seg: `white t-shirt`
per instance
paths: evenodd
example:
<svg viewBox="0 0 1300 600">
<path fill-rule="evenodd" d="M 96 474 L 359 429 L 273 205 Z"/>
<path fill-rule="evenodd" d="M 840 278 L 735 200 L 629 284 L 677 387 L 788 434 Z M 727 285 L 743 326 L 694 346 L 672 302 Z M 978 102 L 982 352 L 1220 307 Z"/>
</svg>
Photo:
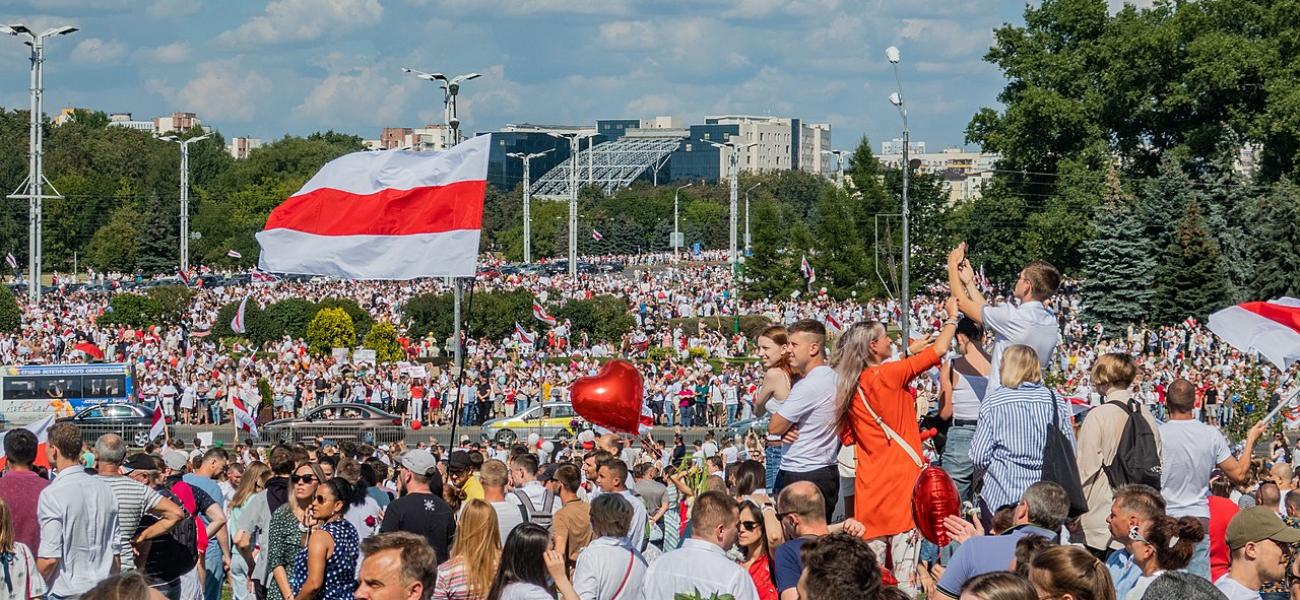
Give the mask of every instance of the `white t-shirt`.
<svg viewBox="0 0 1300 600">
<path fill-rule="evenodd" d="M 1260 600 L 1262 595 L 1256 590 L 1251 590 L 1240 583 L 1232 579 L 1229 575 L 1225 574 L 1215 584 L 1216 588 L 1224 594 L 1228 600 Z"/>
<path fill-rule="evenodd" d="M 1017 306 L 1010 302 L 1005 302 L 999 305 L 986 305 L 982 312 L 982 320 L 985 328 L 993 332 L 995 341 L 986 396 L 1001 386 L 1000 374 L 1000 359 L 1004 351 L 1012 345 L 1023 344 L 1032 347 L 1037 354 L 1044 371 L 1048 370 L 1052 352 L 1060 341 L 1059 325 L 1056 314 L 1037 301 L 1029 301 Z"/>
<path fill-rule="evenodd" d="M 554 595 L 549 593 L 545 589 L 534 584 L 522 582 L 516 582 L 508 585 L 503 589 L 499 600 L 554 600 Z"/>
<path fill-rule="evenodd" d="M 1162 445 L 1162 456 L 1161 493 L 1167 504 L 1166 514 L 1175 517 L 1189 516 L 1201 518 L 1209 518 L 1208 497 L 1209 493 L 1208 482 L 1214 467 L 1231 456 L 1227 441 L 1219 430 L 1193 419 L 1183 420 L 1171 420 L 1159 426 L 1159 434 Z"/>
<path fill-rule="evenodd" d="M 822 365 L 815 368 L 794 386 L 786 401 L 776 413 L 799 427 L 799 437 L 793 444 L 785 444 L 780 469 L 788 472 L 805 473 L 836 464 L 836 458 L 839 447 L 839 438 L 837 428 L 837 406 L 835 399 L 839 375 L 828 365 Z"/>
<path fill-rule="evenodd" d="M 500 537 L 503 543 L 514 528 L 524 522 L 524 517 L 517 499 L 514 503 L 507 499 L 506 501 L 490 503 L 494 510 L 496 511 Z"/>
</svg>

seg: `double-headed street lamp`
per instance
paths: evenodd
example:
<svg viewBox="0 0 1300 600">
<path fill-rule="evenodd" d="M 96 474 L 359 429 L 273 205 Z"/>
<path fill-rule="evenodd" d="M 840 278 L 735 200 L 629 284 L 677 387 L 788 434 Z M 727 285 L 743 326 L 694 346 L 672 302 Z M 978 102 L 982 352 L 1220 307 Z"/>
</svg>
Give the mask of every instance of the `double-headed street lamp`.
<svg viewBox="0 0 1300 600">
<path fill-rule="evenodd" d="M 438 72 L 432 73 L 424 72 L 403 66 L 402 71 L 414 74 L 421 79 L 438 82 L 444 92 L 444 120 L 448 128 L 444 141 L 444 148 L 449 148 L 459 143 L 459 121 L 457 116 L 456 101 L 461 83 L 480 77 L 479 73 L 473 72 L 449 78 Z"/>
<path fill-rule="evenodd" d="M 910 311 L 911 307 L 910 286 L 910 219 L 909 186 L 909 172 L 911 167 L 909 162 L 910 138 L 907 117 L 907 111 L 903 98 L 898 68 L 901 57 L 899 49 L 891 45 L 886 51 L 886 57 L 891 64 L 896 78 L 897 91 L 890 94 L 889 100 L 898 110 L 903 124 L 902 171 L 902 253 L 901 314 L 902 351 L 906 356 L 910 342 Z"/>
<path fill-rule="evenodd" d="M 530 163 L 532 159 L 538 158 L 554 150 L 549 149 L 542 152 L 528 154 L 520 152 L 508 153 L 508 157 L 520 159 L 523 164 L 523 211 L 524 233 L 523 250 L 525 264 L 531 263 L 531 221 L 530 210 L 531 206 L 530 179 Z"/>
<path fill-rule="evenodd" d="M 0 33 L 26 38 L 25 44 L 31 47 L 29 130 L 29 172 L 26 182 L 26 193 L 20 193 L 24 186 L 20 185 L 8 198 L 29 200 L 29 267 L 28 296 L 30 301 L 35 302 L 39 300 L 41 288 L 42 252 L 42 222 L 43 198 L 57 199 L 62 197 L 52 184 L 53 195 L 46 195 L 43 188 L 47 182 L 43 174 L 43 143 L 41 127 L 42 121 L 44 42 L 48 37 L 71 34 L 79 29 L 74 26 L 64 26 L 52 28 L 38 34 L 24 24 L 0 25 Z"/>
<path fill-rule="evenodd" d="M 692 187 L 693 183 L 688 183 L 677 187 L 674 193 L 674 228 L 672 240 L 672 244 L 674 252 L 674 261 L 679 260 L 679 251 L 682 244 L 682 235 L 679 225 L 679 195 L 681 190 L 688 187 Z"/>
<path fill-rule="evenodd" d="M 183 140 L 171 135 L 165 136 L 159 139 L 179 143 L 181 151 L 180 179 L 180 270 L 188 275 L 190 266 L 189 255 L 189 145 L 196 142 L 209 138 L 212 134 L 206 134 L 198 137 Z"/>
<path fill-rule="evenodd" d="M 596 131 L 588 130 L 562 134 L 554 131 L 546 131 L 548 135 L 559 138 L 567 139 L 570 144 L 569 194 L 570 198 L 569 225 L 569 253 L 568 264 L 570 277 L 576 278 L 577 270 L 577 223 L 578 185 L 577 170 L 581 140 L 597 135 Z"/>
<path fill-rule="evenodd" d="M 738 182 L 739 172 L 738 159 L 741 151 L 757 145 L 757 142 L 739 143 L 732 141 L 721 143 L 705 140 L 706 142 L 719 148 L 728 150 L 728 163 L 730 167 L 730 223 L 729 232 L 730 236 L 729 255 L 732 277 L 731 297 L 735 322 L 734 328 L 738 331 L 739 307 L 738 293 L 739 259 L 737 248 L 738 202 Z"/>
<path fill-rule="evenodd" d="M 744 244 L 744 249 L 746 256 L 751 250 L 750 217 L 750 206 L 749 195 L 753 190 L 762 185 L 761 181 L 748 188 L 745 193 L 745 221 Z"/>
</svg>

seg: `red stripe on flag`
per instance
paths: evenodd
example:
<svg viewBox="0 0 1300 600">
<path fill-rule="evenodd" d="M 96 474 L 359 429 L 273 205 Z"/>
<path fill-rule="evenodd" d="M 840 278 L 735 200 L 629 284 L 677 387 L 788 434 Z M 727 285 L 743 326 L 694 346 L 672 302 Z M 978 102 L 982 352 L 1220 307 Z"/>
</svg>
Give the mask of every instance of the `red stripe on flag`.
<svg viewBox="0 0 1300 600">
<path fill-rule="evenodd" d="M 387 189 L 364 195 L 327 188 L 292 197 L 273 210 L 267 221 L 266 230 L 281 228 L 321 235 L 343 236 L 348 235 L 406 235 L 480 229 L 482 224 L 482 202 L 487 184 L 485 180 L 458 181 L 444 186 L 423 187 L 406 190 Z"/>
<path fill-rule="evenodd" d="M 1300 334 L 1300 307 L 1287 306 L 1266 302 L 1249 302 L 1238 305 L 1242 309 L 1258 315 L 1296 332 Z"/>
</svg>

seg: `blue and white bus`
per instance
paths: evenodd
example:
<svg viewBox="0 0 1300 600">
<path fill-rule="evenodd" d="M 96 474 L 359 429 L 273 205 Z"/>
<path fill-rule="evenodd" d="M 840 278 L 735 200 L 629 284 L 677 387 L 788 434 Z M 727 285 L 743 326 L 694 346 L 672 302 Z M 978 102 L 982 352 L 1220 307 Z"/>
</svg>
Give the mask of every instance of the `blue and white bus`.
<svg viewBox="0 0 1300 600">
<path fill-rule="evenodd" d="M 125 364 L 68 364 L 64 365 L 37 365 L 0 367 L 0 413 L 9 426 L 21 426 L 53 414 L 57 416 L 70 416 L 85 407 L 107 402 L 125 402 L 133 398 L 134 384 L 131 365 Z"/>
</svg>

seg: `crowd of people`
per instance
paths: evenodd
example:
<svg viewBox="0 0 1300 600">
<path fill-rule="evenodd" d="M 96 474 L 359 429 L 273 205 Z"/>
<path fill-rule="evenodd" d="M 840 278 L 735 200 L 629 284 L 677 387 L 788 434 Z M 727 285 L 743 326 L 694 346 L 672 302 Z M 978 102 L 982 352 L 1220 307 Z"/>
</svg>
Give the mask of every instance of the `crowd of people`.
<svg viewBox="0 0 1300 600">
<path fill-rule="evenodd" d="M 707 434 L 689 446 L 681 429 L 670 438 L 585 435 L 567 443 L 473 441 L 372 446 L 353 442 L 262 446 L 251 440 L 228 447 L 172 440 L 133 451 L 112 433 L 86 445 L 76 425 L 61 422 L 47 431 L 48 467 L 38 466 L 38 437 L 18 428 L 4 436 L 6 471 L 0 479 L 0 556 L 8 597 L 219 600 L 227 589 L 235 600 L 625 599 L 864 600 L 947 597 L 965 600 L 1280 599 L 1300 592 L 1300 496 L 1286 437 L 1274 437 L 1264 457 L 1254 455 L 1271 423 L 1256 421 L 1238 448 L 1229 443 L 1222 426 L 1246 418 L 1240 381 L 1253 372 L 1274 405 L 1295 390 L 1297 370 L 1278 370 L 1224 344 L 1197 324 L 1109 333 L 1082 325 L 1080 297 L 1049 263 L 1031 261 L 1002 295 L 981 287 L 961 245 L 948 256 L 947 277 L 906 308 L 888 301 L 838 302 L 818 293 L 786 300 L 743 301 L 733 297 L 717 265 L 644 259 L 653 268 L 579 277 L 530 273 L 503 275 L 480 285 L 576 298 L 607 293 L 626 295 L 636 318 L 635 345 L 672 349 L 666 357 L 642 360 L 647 402 L 659 424 L 721 426 L 752 414 L 766 423 L 740 438 Z M 285 340 L 257 356 L 185 333 L 209 328 L 218 306 L 246 294 L 265 304 L 286 297 L 350 296 L 373 315 L 399 323 L 403 300 L 442 285 L 430 280 L 401 286 L 369 282 L 303 282 L 205 290 L 198 295 L 186 328 L 136 332 L 95 327 L 105 299 L 93 294 L 56 294 L 25 310 L 25 334 L 0 340 L 0 358 L 19 363 L 62 361 L 72 340 L 89 339 L 142 373 L 141 401 L 160 400 L 185 422 L 229 418 L 204 407 L 267 377 L 284 414 L 338 399 L 377 403 L 417 420 L 473 422 L 564 396 L 565 386 L 627 349 L 591 343 L 561 326 L 564 343 L 522 347 L 520 340 L 470 340 L 463 388 L 447 370 L 414 377 L 397 364 L 355 369 L 306 353 L 301 340 Z M 731 314 L 737 305 L 772 322 L 751 339 L 670 329 L 668 319 Z M 961 510 L 940 516 L 915 508 L 914 495 L 950 493 L 916 485 L 941 467 Z M 907 309 L 919 334 L 903 341 L 890 333 Z M 413 359 L 440 346 L 432 339 L 414 342 Z M 756 357 L 756 362 L 716 365 L 715 358 Z M 454 413 L 457 390 L 467 409 Z"/>
</svg>

